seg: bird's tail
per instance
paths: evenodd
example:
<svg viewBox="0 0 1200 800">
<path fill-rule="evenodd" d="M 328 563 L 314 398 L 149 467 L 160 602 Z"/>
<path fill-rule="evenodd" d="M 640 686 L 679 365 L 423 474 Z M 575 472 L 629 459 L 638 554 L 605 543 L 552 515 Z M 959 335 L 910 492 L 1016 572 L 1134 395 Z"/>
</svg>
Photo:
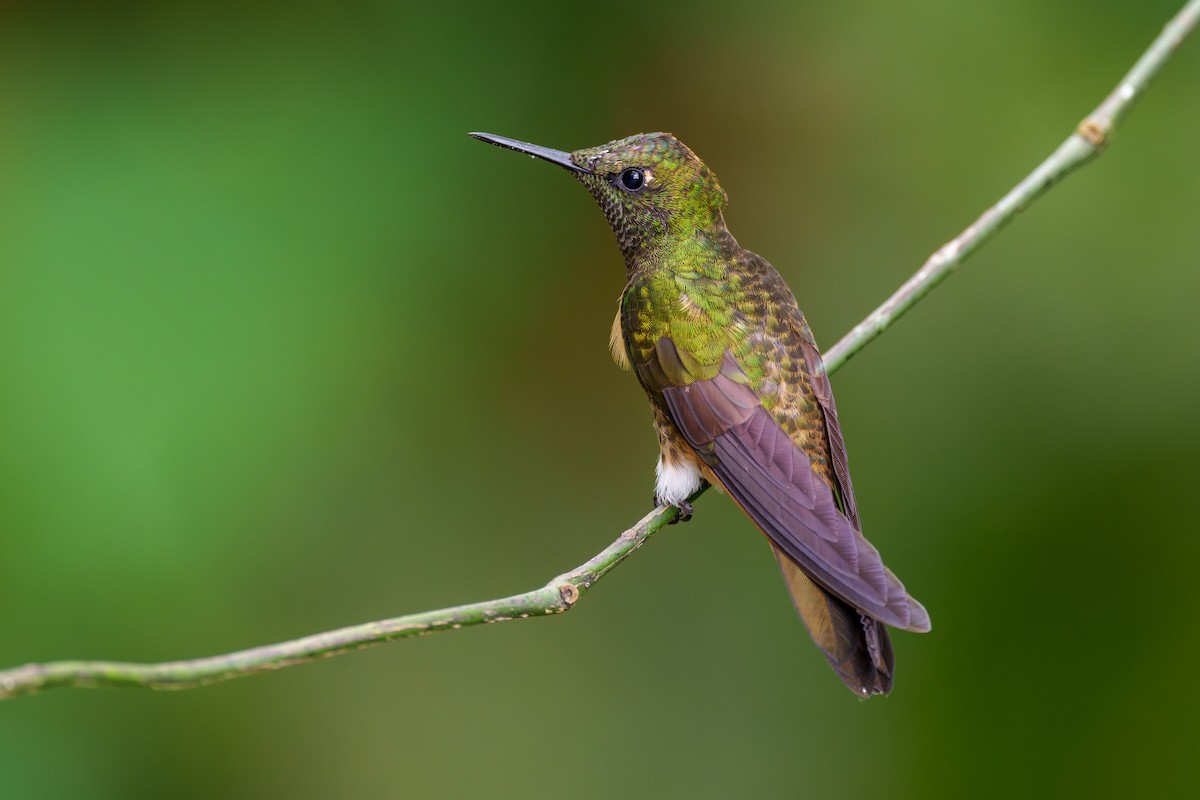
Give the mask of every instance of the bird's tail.
<svg viewBox="0 0 1200 800">
<path fill-rule="evenodd" d="M 848 688 L 862 697 L 890 693 L 893 683 L 894 658 L 889 633 L 883 623 L 861 613 L 813 581 L 784 553 L 771 544 L 794 604 L 816 645 L 823 651 L 831 666 Z"/>
</svg>

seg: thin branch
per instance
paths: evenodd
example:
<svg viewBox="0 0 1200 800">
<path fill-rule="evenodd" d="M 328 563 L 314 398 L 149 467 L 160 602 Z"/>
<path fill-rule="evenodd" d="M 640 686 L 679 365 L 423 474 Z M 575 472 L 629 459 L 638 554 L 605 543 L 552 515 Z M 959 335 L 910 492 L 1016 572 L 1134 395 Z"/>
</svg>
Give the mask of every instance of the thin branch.
<svg viewBox="0 0 1200 800">
<path fill-rule="evenodd" d="M 1200 15 L 1200 0 L 1189 0 L 1108 96 L 1045 161 L 961 233 L 934 252 L 918 271 L 890 297 L 840 340 L 824 357 L 826 370 L 831 373 L 889 327 L 902 315 L 958 268 L 963 260 L 1053 185 L 1102 152 L 1116 126 L 1179 45 L 1194 28 Z"/>
<path fill-rule="evenodd" d="M 673 508 L 652 511 L 601 552 L 570 572 L 555 577 L 543 587 L 515 596 L 361 624 L 283 642 L 211 657 L 149 664 L 99 661 L 64 661 L 28 665 L 0 672 L 0 700 L 55 687 L 134 687 L 156 689 L 187 689 L 253 673 L 280 668 L 404 638 L 480 624 L 551 615 L 568 611 L 588 588 L 641 546 L 653 533 L 671 521 L 678 511 Z"/>
<path fill-rule="evenodd" d="M 598 554 L 575 569 L 556 577 L 541 588 L 509 597 L 362 624 L 279 643 L 206 658 L 150 664 L 97 661 L 65 661 L 26 665 L 0 672 L 0 700 L 58 687 L 133 687 L 155 689 L 184 689 L 289 666 L 399 639 L 468 626 L 563 613 L 573 607 L 583 593 L 677 516 L 674 507 L 655 509 Z M 1115 89 L 1051 156 L 957 237 L 938 249 L 897 292 L 852 330 L 825 355 L 826 371 L 833 373 L 949 275 L 969 255 L 1049 187 L 1102 151 L 1114 128 L 1200 18 L 1200 0 L 1189 0 Z M 690 498 L 695 501 L 708 487 L 704 486 Z"/>
</svg>

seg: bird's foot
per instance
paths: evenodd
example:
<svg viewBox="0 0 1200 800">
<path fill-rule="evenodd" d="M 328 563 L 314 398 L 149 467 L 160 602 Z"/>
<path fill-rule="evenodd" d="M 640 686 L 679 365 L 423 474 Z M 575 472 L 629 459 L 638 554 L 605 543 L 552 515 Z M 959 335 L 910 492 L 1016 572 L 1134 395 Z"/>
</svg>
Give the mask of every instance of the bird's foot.
<svg viewBox="0 0 1200 800">
<path fill-rule="evenodd" d="M 684 500 L 680 500 L 679 503 L 672 503 L 666 505 L 672 505 L 680 511 L 672 521 L 666 524 L 672 525 L 678 522 L 687 522 L 691 521 L 691 504 Z"/>
</svg>

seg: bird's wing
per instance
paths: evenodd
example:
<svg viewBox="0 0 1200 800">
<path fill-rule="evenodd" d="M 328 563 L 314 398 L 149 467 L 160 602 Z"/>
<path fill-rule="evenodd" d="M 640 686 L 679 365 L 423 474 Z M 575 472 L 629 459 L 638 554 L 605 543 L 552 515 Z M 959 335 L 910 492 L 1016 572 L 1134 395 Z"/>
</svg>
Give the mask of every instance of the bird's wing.
<svg viewBox="0 0 1200 800">
<path fill-rule="evenodd" d="M 636 368 L 646 387 L 660 394 L 670 418 L 691 447 L 703 458 L 732 497 L 767 535 L 775 547 L 824 588 L 854 608 L 891 626 L 916 631 L 930 630 L 929 618 L 922 605 L 908 596 L 902 584 L 883 564 L 879 553 L 861 534 L 840 431 L 828 383 L 819 367 L 819 356 L 805 329 L 802 346 L 776 355 L 787 357 L 793 371 L 772 383 L 770 411 L 750 382 L 736 356 L 726 351 L 719 373 L 709 379 L 689 381 L 691 355 L 680 351 L 669 338 L 661 339 Z M 782 338 L 766 342 L 769 347 L 785 348 Z M 805 450 L 819 454 L 812 459 Z"/>
</svg>

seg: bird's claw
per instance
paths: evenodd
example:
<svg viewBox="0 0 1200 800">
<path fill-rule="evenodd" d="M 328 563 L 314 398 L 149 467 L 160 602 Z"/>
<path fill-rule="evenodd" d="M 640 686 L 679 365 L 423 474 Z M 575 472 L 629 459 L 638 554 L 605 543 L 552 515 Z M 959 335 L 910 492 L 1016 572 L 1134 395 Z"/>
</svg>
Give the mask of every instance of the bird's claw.
<svg viewBox="0 0 1200 800">
<path fill-rule="evenodd" d="M 684 500 L 674 505 L 679 511 L 678 515 L 668 523 L 672 525 L 681 522 L 687 522 L 691 520 L 693 516 L 693 507 L 691 503 L 686 500 Z"/>
<path fill-rule="evenodd" d="M 656 493 L 653 497 L 652 501 L 655 506 L 664 507 L 673 507 L 677 508 L 679 513 L 667 523 L 673 525 L 679 522 L 687 522 L 691 520 L 693 515 L 693 505 L 686 499 L 673 504 L 663 499 Z"/>
</svg>

